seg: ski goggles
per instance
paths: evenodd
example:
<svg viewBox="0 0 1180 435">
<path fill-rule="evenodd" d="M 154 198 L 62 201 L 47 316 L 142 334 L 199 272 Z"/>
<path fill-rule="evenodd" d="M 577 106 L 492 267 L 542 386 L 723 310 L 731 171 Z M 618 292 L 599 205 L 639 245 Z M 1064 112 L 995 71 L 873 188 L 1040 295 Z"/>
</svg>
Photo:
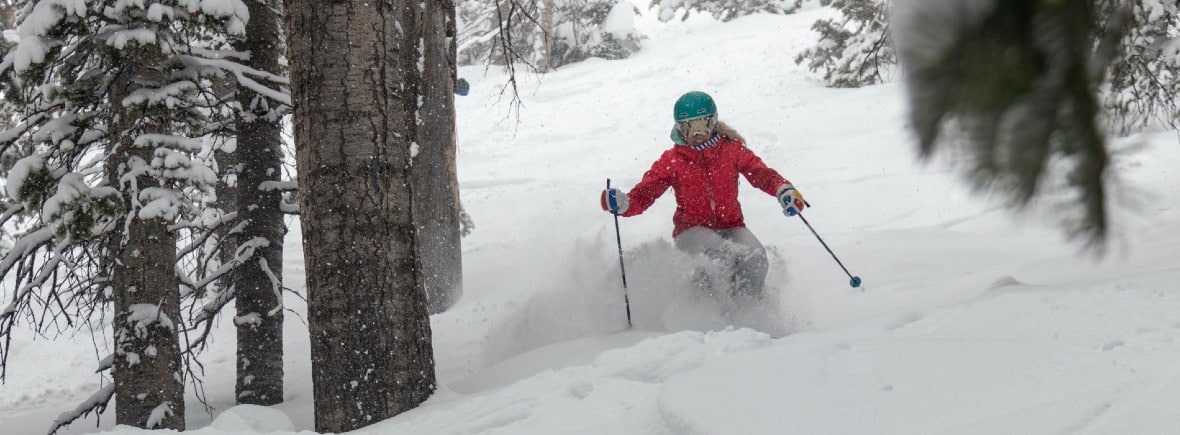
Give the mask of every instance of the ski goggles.
<svg viewBox="0 0 1180 435">
<path fill-rule="evenodd" d="M 682 137 L 689 138 L 699 134 L 708 136 L 712 134 L 716 124 L 716 120 L 715 116 L 706 116 L 708 117 L 697 118 L 678 122 L 677 126 Z"/>
</svg>

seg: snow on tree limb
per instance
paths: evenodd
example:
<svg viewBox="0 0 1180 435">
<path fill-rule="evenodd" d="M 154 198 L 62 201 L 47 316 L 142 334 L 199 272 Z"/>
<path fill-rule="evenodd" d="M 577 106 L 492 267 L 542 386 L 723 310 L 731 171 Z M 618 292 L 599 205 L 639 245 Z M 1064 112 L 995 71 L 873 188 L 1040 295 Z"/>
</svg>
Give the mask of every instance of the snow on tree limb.
<svg viewBox="0 0 1180 435">
<path fill-rule="evenodd" d="M 285 194 L 280 201 L 280 211 L 289 215 L 299 215 L 300 211 L 298 197 L 298 191 L 294 191 L 289 195 Z"/>
<path fill-rule="evenodd" d="M 161 403 L 151 412 L 146 425 L 147 428 L 152 429 L 158 427 L 164 419 L 173 415 L 172 404 L 170 401 L 166 401 Z"/>
<path fill-rule="evenodd" d="M 47 115 L 43 113 L 38 113 L 32 115 L 27 119 L 7 129 L 0 133 L 0 144 L 9 144 L 28 132 L 31 127 L 40 123 L 42 119 Z"/>
<path fill-rule="evenodd" d="M 41 228 L 24 235 L 17 239 L 9 251 L 0 261 L 0 275 L 6 276 L 17 263 L 40 248 L 52 242 L 54 232 L 52 228 Z"/>
<path fill-rule="evenodd" d="M 263 182 L 259 187 L 260 190 L 267 191 L 281 191 L 286 192 L 299 190 L 296 180 L 288 180 L 286 181 L 271 181 Z"/>
<path fill-rule="evenodd" d="M 115 356 L 113 353 L 109 354 L 100 361 L 97 370 L 96 368 L 96 373 L 100 373 L 106 371 L 110 369 L 114 366 Z"/>
<path fill-rule="evenodd" d="M 115 383 L 109 383 L 90 396 L 78 405 L 74 410 L 60 414 L 53 422 L 47 433 L 48 435 L 52 435 L 62 428 L 70 424 L 78 419 L 86 416 L 92 412 L 99 414 L 103 413 L 106 409 L 115 393 Z"/>
<path fill-rule="evenodd" d="M 267 246 L 271 243 L 264 238 L 258 237 L 242 243 L 233 257 L 219 268 L 202 279 L 192 284 L 193 288 L 200 288 L 227 275 L 231 271 L 245 263 L 253 257 L 256 249 Z M 222 292 L 212 300 L 205 304 L 193 318 L 190 322 L 195 325 L 210 319 L 235 297 L 235 292 L 232 288 Z M 268 275 L 277 282 L 277 277 L 267 269 Z"/>
<path fill-rule="evenodd" d="M 268 72 L 257 70 L 236 62 L 224 59 L 220 59 L 190 56 L 180 56 L 182 60 L 208 66 L 212 66 L 232 73 L 241 85 L 260 95 L 289 106 L 292 104 L 288 93 L 272 89 L 261 84 L 249 76 L 254 76 L 286 87 L 289 83 L 288 78 Z"/>
<path fill-rule="evenodd" d="M 283 302 L 281 281 L 275 273 L 270 268 L 265 258 L 259 257 L 259 266 L 271 281 L 273 291 L 278 302 L 278 304 L 267 313 L 267 316 L 273 316 L 281 312 L 284 307 Z"/>
<path fill-rule="evenodd" d="M 192 319 L 191 322 L 194 325 L 210 320 L 213 316 L 220 312 L 222 308 L 235 298 L 236 292 L 232 286 L 231 287 L 217 294 L 215 298 L 204 305 Z"/>
<path fill-rule="evenodd" d="M 255 250 L 261 247 L 269 246 L 271 242 L 261 237 L 257 237 L 240 244 L 233 257 L 219 268 L 205 277 L 195 283 L 197 287 L 202 287 L 223 276 L 235 268 L 243 264 L 254 256 Z"/>
<path fill-rule="evenodd" d="M 148 303 L 132 304 L 128 309 L 128 314 L 125 321 L 132 327 L 137 336 L 141 337 L 146 335 L 148 327 L 157 324 L 175 332 L 175 325 L 173 321 L 165 312 L 160 305 Z"/>
</svg>

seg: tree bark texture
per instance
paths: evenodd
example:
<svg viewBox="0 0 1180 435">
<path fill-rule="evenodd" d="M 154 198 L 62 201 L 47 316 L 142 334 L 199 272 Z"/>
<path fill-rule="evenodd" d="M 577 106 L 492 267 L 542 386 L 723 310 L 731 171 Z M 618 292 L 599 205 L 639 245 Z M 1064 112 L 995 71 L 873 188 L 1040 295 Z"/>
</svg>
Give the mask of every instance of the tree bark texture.
<svg viewBox="0 0 1180 435">
<path fill-rule="evenodd" d="M 455 71 L 455 9 L 452 1 L 428 1 L 426 5 L 420 32 L 425 50 L 422 77 L 422 104 L 418 128 L 418 142 L 420 147 L 411 167 L 414 189 L 414 215 L 419 234 L 418 250 L 431 313 L 440 313 L 451 307 L 462 296 L 462 268 L 459 195 L 456 165 L 456 133 L 454 97 Z"/>
<path fill-rule="evenodd" d="M 276 104 L 244 86 L 238 86 L 237 98 L 241 107 L 237 121 L 237 209 L 246 224 L 236 240 L 247 243 L 266 241 L 256 248 L 250 260 L 235 271 L 234 276 L 237 336 L 237 377 L 235 391 L 238 404 L 272 405 L 283 401 L 283 321 L 282 286 L 283 240 L 286 230 L 280 205 L 281 192 L 273 186 L 266 190 L 263 183 L 280 181 L 282 173 L 281 125 L 276 111 L 270 110 Z M 274 0 L 247 1 L 250 19 L 246 29 L 246 37 L 236 48 L 251 54 L 246 65 L 257 70 L 280 74 L 280 18 L 277 12 L 280 5 Z"/>
<path fill-rule="evenodd" d="M 108 183 L 121 189 L 127 221 L 118 223 L 123 231 L 115 231 L 107 242 L 113 265 L 110 286 L 113 293 L 115 315 L 113 328 L 115 348 L 113 375 L 115 386 L 116 424 L 138 427 L 185 430 L 185 414 L 183 370 L 177 329 L 180 325 L 179 284 L 175 273 L 176 259 L 176 241 L 165 220 L 159 218 L 143 219 L 138 216 L 139 191 L 161 185 L 151 174 L 128 175 L 132 169 L 152 160 L 153 147 L 136 147 L 133 142 L 138 133 L 165 133 L 160 123 L 152 121 L 153 116 L 141 107 L 124 108 L 118 105 L 135 90 L 164 85 L 163 56 L 157 46 L 126 48 L 121 67 L 115 73 L 111 87 L 110 99 L 115 105 L 116 112 L 111 135 L 120 138 L 106 165 Z"/>
<path fill-rule="evenodd" d="M 308 316 L 312 357 L 315 427 L 318 432 L 343 432 L 371 424 L 417 406 L 433 392 L 435 379 L 427 301 L 417 251 L 417 233 L 412 215 L 414 194 L 410 167 L 413 149 L 419 148 L 417 122 L 421 84 L 419 27 L 423 2 L 412 0 L 337 1 L 285 0 L 301 213 L 308 291 Z"/>
</svg>

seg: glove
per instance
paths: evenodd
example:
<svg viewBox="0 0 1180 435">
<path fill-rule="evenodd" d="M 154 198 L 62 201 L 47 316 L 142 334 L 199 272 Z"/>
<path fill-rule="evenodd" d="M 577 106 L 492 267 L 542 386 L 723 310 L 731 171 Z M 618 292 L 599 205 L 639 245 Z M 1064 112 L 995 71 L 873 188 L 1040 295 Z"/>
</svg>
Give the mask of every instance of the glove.
<svg viewBox="0 0 1180 435">
<path fill-rule="evenodd" d="M 629 198 L 627 194 L 616 188 L 610 188 L 603 191 L 600 198 L 601 206 L 604 210 L 616 215 L 620 215 L 626 212 L 629 207 Z"/>
<path fill-rule="evenodd" d="M 779 187 L 777 195 L 779 202 L 783 209 L 785 215 L 792 217 L 800 213 L 807 205 L 801 194 L 790 184 L 785 184 Z"/>
<path fill-rule="evenodd" d="M 463 78 L 459 78 L 456 83 L 454 90 L 455 94 L 462 96 L 466 96 L 470 89 L 470 84 Z"/>
</svg>

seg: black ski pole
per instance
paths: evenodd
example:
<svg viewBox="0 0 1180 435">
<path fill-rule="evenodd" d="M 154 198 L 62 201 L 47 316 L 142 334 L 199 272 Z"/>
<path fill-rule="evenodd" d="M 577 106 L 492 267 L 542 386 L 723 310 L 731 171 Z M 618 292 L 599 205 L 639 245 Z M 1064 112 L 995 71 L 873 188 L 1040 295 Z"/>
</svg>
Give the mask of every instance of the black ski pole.
<svg viewBox="0 0 1180 435">
<path fill-rule="evenodd" d="M 619 226 L 618 214 L 612 211 L 616 232 L 616 237 L 622 281 L 628 326 L 630 329 L 632 326 L 631 311 L 629 305 L 629 300 L 622 247 L 621 244 L 621 236 Z M 607 182 L 607 189 L 610 190 L 610 180 L 608 177 Z"/>
<path fill-rule="evenodd" d="M 862 281 L 859 276 L 853 276 L 837 257 L 826 243 L 804 217 L 802 213 L 797 213 L 798 216 L 832 257 L 843 270 L 850 279 L 850 283 L 851 287 L 856 288 L 860 287 Z"/>
</svg>

